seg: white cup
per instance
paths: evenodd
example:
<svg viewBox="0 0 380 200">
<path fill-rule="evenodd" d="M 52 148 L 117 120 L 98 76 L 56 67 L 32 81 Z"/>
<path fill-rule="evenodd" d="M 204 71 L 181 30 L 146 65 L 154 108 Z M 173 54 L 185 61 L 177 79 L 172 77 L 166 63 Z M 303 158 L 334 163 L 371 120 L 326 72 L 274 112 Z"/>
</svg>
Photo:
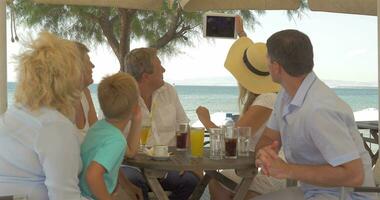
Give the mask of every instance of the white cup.
<svg viewBox="0 0 380 200">
<path fill-rule="evenodd" d="M 157 145 L 153 146 L 153 156 L 158 157 L 167 157 L 168 155 L 168 146 L 164 145 Z"/>
</svg>

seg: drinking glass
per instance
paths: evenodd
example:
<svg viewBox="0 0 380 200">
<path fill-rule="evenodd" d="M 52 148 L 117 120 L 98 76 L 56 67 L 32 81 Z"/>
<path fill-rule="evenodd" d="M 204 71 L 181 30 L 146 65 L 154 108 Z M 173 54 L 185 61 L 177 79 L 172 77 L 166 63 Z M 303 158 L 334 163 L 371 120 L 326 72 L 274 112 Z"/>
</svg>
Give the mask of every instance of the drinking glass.
<svg viewBox="0 0 380 200">
<path fill-rule="evenodd" d="M 141 128 L 140 141 L 140 147 L 142 151 L 144 150 L 147 142 L 147 140 L 150 134 L 151 130 L 151 126 L 146 125 Z"/>
<path fill-rule="evenodd" d="M 176 146 L 177 150 L 182 151 L 186 150 L 186 147 L 188 134 L 190 131 L 190 127 L 188 123 L 181 123 L 177 126 L 176 131 Z"/>
<path fill-rule="evenodd" d="M 193 128 L 192 126 L 190 133 L 191 152 L 191 156 L 194 157 L 201 157 L 203 156 L 203 152 L 204 134 L 204 128 Z"/>
<path fill-rule="evenodd" d="M 238 156 L 245 157 L 249 156 L 250 146 L 251 131 L 251 127 L 238 127 Z"/>
<path fill-rule="evenodd" d="M 210 128 L 210 159 L 217 160 L 223 159 L 222 158 L 222 145 L 223 139 L 222 141 L 223 135 L 223 130 L 220 128 Z"/>
<path fill-rule="evenodd" d="M 225 158 L 234 159 L 238 158 L 237 157 L 237 144 L 238 132 L 238 128 L 232 127 L 226 127 L 224 138 L 225 146 Z"/>
</svg>

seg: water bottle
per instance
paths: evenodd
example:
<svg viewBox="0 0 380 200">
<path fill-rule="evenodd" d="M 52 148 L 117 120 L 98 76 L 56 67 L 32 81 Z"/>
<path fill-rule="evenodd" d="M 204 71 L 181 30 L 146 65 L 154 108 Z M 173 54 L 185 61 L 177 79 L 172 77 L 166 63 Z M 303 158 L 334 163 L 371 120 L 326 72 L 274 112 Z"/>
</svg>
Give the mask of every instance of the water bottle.
<svg viewBox="0 0 380 200">
<path fill-rule="evenodd" d="M 232 116 L 232 113 L 226 113 L 226 117 L 223 124 L 225 127 L 232 127 L 234 126 L 234 122 L 232 118 L 233 114 Z"/>
</svg>

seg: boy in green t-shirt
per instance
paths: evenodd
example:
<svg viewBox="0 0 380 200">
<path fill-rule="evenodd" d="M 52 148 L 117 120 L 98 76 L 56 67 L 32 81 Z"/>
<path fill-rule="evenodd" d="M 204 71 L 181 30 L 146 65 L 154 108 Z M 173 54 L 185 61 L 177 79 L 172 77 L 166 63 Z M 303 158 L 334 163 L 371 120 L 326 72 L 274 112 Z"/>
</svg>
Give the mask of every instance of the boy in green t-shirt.
<svg viewBox="0 0 380 200">
<path fill-rule="evenodd" d="M 83 164 L 83 169 L 80 175 L 80 187 L 84 196 L 96 199 L 111 200 L 111 195 L 117 186 L 119 169 L 122 162 L 127 151 L 128 157 L 136 153 L 139 145 L 139 128 L 141 125 L 141 113 L 137 102 L 139 93 L 136 82 L 133 77 L 126 73 L 120 72 L 111 76 L 105 77 L 100 83 L 98 87 L 98 97 L 100 106 L 106 118 L 95 123 L 89 130 L 81 146 L 81 156 Z M 129 121 L 132 121 L 131 132 L 128 137 L 128 146 L 125 138 L 122 132 Z"/>
</svg>

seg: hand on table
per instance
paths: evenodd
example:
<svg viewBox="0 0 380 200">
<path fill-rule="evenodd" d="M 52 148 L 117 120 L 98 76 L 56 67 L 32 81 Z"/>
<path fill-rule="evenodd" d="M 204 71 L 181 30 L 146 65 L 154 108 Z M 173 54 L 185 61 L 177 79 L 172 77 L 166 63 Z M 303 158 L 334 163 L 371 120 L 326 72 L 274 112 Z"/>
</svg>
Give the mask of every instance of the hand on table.
<svg viewBox="0 0 380 200">
<path fill-rule="evenodd" d="M 257 167 L 261 168 L 262 171 L 264 175 L 271 176 L 275 178 L 282 179 L 288 178 L 289 174 L 288 164 L 281 159 L 278 155 L 279 147 L 279 142 L 275 140 L 272 144 L 267 146 L 260 149 L 256 155 L 256 159 L 255 163 Z"/>
</svg>

